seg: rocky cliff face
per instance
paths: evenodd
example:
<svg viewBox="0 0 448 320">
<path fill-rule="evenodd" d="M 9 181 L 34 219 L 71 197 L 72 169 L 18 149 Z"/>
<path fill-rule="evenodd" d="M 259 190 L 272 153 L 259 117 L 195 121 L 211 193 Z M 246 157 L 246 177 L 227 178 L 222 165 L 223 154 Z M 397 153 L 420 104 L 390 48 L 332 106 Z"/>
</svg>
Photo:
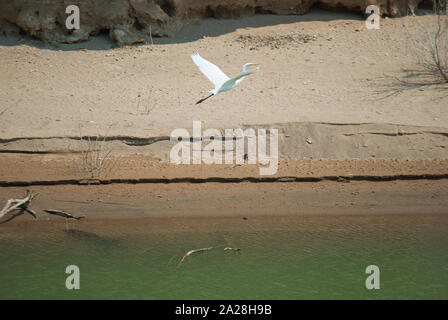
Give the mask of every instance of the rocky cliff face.
<svg viewBox="0 0 448 320">
<path fill-rule="evenodd" d="M 405 15 L 409 10 L 413 11 L 421 0 L 94 0 L 0 0 L 0 33 L 24 32 L 34 37 L 53 43 L 69 43 L 87 40 L 90 35 L 95 35 L 102 31 L 108 31 L 111 39 L 119 45 L 148 41 L 150 36 L 169 36 L 180 30 L 183 25 L 194 22 L 198 22 L 206 17 L 225 18 L 238 18 L 259 13 L 286 14 L 305 14 L 315 4 L 328 8 L 341 9 L 358 12 L 363 15 L 367 5 L 374 4 L 380 8 L 382 14 L 390 16 Z M 73 4 L 80 8 L 80 16 L 81 28 L 77 30 L 67 30 L 65 23 L 68 16 L 65 12 L 65 8 Z"/>
</svg>

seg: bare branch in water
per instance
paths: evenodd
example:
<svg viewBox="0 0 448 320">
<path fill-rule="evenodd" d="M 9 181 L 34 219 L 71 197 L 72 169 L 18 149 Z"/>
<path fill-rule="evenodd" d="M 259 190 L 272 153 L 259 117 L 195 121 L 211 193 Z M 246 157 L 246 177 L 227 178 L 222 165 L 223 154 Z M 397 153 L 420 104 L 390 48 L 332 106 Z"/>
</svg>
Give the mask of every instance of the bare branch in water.
<svg viewBox="0 0 448 320">
<path fill-rule="evenodd" d="M 84 216 L 80 216 L 78 217 L 74 216 L 71 214 L 64 211 L 52 209 L 47 209 L 43 211 L 49 214 L 57 215 L 68 219 L 80 220 L 86 217 Z"/>
<path fill-rule="evenodd" d="M 202 252 L 206 251 L 210 251 L 210 250 L 222 247 L 224 247 L 224 249 L 224 250 L 239 251 L 242 249 L 236 248 L 231 247 L 227 246 L 225 248 L 224 245 L 218 245 L 220 246 L 215 246 L 204 248 L 194 249 L 187 252 L 182 258 L 179 262 L 176 268 L 176 269 L 180 268 L 180 267 L 184 261 L 187 257 L 193 254 Z"/>
<path fill-rule="evenodd" d="M 227 251 L 227 250 L 234 251 L 239 251 L 242 249 L 238 248 L 230 247 L 225 247 L 224 250 Z"/>
</svg>

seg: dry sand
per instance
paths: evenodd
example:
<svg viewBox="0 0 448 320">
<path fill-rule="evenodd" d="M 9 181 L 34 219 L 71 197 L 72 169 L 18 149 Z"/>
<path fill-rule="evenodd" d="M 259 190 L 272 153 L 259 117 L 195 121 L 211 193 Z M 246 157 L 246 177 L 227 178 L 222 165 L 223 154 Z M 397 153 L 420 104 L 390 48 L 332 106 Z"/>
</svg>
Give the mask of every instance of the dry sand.
<svg viewBox="0 0 448 320">
<path fill-rule="evenodd" d="M 409 91 L 383 100 L 382 90 L 390 88 L 391 80 L 384 76 L 401 76 L 401 67 L 413 67 L 414 62 L 403 25 L 409 24 L 411 30 L 418 22 L 425 22 L 425 17 L 388 19 L 381 19 L 381 30 L 366 30 L 362 16 L 322 11 L 314 11 L 304 16 L 259 15 L 241 20 L 225 20 L 207 19 L 201 25 L 187 27 L 175 38 L 155 39 L 155 44 L 112 49 L 110 43 L 102 36 L 88 42 L 56 48 L 46 46 L 36 41 L 1 38 L 0 55 L 0 136 L 4 138 L 79 135 L 81 129 L 83 134 L 127 135 L 145 137 L 169 134 L 174 128 L 191 128 L 193 120 L 202 120 L 207 128 L 232 128 L 244 125 L 302 122 L 356 123 L 383 123 L 446 128 L 448 119 L 446 91 L 430 88 Z M 217 96 L 198 106 L 194 102 L 208 94 L 212 86 L 192 62 L 189 54 L 196 52 L 221 67 L 229 76 L 238 74 L 242 65 L 249 61 L 261 63 L 260 73 L 246 79 L 237 89 Z"/>
</svg>

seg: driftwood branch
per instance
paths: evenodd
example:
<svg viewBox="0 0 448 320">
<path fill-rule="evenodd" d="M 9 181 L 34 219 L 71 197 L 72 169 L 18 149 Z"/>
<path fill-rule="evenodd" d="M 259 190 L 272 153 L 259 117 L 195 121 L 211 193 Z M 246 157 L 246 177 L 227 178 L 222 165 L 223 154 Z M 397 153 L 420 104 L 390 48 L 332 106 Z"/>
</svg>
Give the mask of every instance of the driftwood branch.
<svg viewBox="0 0 448 320">
<path fill-rule="evenodd" d="M 179 268 L 187 257 L 193 254 L 198 253 L 205 251 L 208 251 L 216 248 L 220 246 L 214 246 L 212 247 L 204 248 L 194 249 L 187 252 L 182 258 L 179 262 L 176 268 L 177 269 Z"/>
<path fill-rule="evenodd" d="M 224 245 L 218 245 L 220 246 L 215 246 L 204 248 L 194 249 L 187 252 L 182 258 L 179 262 L 176 268 L 176 269 L 180 268 L 180 267 L 184 261 L 187 257 L 193 254 L 211 250 L 214 249 L 222 247 L 224 247 L 224 249 L 224 250 L 239 251 L 241 250 L 238 248 L 228 247 L 227 245 L 225 248 Z"/>
<path fill-rule="evenodd" d="M 239 251 L 242 249 L 238 248 L 230 247 L 225 247 L 224 250 L 227 251 L 225 250 L 234 251 Z"/>
<path fill-rule="evenodd" d="M 26 212 L 33 216 L 36 220 L 37 218 L 36 212 L 31 209 L 28 207 L 35 196 L 34 192 L 27 189 L 27 193 L 25 197 L 21 199 L 9 199 L 3 208 L 0 212 L 0 218 L 1 218 L 12 211 L 19 210 L 19 212 L 15 214 L 7 220 L 4 222 L 8 222 L 16 217 L 21 215 Z"/>
<path fill-rule="evenodd" d="M 37 220 L 37 213 L 32 209 L 28 207 L 36 194 L 31 190 L 27 190 L 26 196 L 22 199 L 11 199 L 7 200 L 6 204 L 0 212 L 0 219 L 9 213 L 17 210 L 19 211 L 10 216 L 7 220 L 0 222 L 2 224 L 12 220 L 17 217 L 25 213 L 25 212 L 31 215 Z M 59 210 L 52 209 L 48 209 L 43 212 L 54 215 L 60 216 L 67 219 L 80 220 L 86 218 L 83 216 L 74 216 L 67 212 Z"/>
<path fill-rule="evenodd" d="M 37 219 L 37 215 L 35 211 L 27 207 L 23 207 L 24 210 L 34 217 L 34 219 Z"/>
<path fill-rule="evenodd" d="M 59 210 L 51 209 L 43 210 L 43 211 L 49 214 L 51 214 L 63 217 L 69 219 L 80 220 L 84 218 L 85 218 L 85 216 L 81 216 L 77 217 L 67 212 Z"/>
</svg>

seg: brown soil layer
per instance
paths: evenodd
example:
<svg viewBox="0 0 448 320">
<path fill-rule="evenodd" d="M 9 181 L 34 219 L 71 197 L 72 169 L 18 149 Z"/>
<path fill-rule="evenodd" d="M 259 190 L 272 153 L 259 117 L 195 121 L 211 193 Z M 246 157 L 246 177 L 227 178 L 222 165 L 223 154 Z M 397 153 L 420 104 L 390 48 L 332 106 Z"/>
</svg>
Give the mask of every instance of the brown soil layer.
<svg viewBox="0 0 448 320">
<path fill-rule="evenodd" d="M 314 181 L 327 180 L 364 180 L 369 181 L 419 179 L 437 179 L 448 178 L 448 159 L 404 160 L 393 159 L 339 160 L 308 159 L 306 160 L 280 159 L 277 174 L 270 176 L 259 176 L 259 165 L 174 165 L 145 155 L 124 155 L 117 159 L 114 167 L 110 172 L 96 171 L 93 175 L 78 167 L 80 160 L 73 160 L 76 155 L 27 155 L 5 154 L 0 157 L 0 185 L 6 186 L 11 185 L 67 184 L 98 183 L 98 181 L 105 183 L 119 183 L 196 182 L 241 182 L 245 181 L 262 182 Z"/>
<path fill-rule="evenodd" d="M 314 4 L 318 4 L 328 9 L 336 9 L 355 12 L 361 15 L 365 13 L 368 5 L 378 5 L 381 14 L 393 16 L 406 15 L 409 10 L 412 14 L 422 0 L 371 0 L 367 2 L 362 0 L 279 0 L 275 1 L 259 0 L 240 0 L 236 1 L 222 0 L 165 0 L 152 1 L 118 0 L 100 1 L 76 0 L 69 4 L 79 6 L 81 24 L 79 30 L 69 30 L 65 27 L 67 2 L 63 0 L 46 1 L 42 0 L 29 1 L 13 0 L 0 0 L 0 31 L 7 33 L 17 33 L 22 32 L 40 39 L 54 43 L 71 43 L 85 41 L 92 35 L 108 31 L 110 38 L 120 45 L 134 43 L 151 42 L 153 36 L 165 36 L 174 34 L 185 25 L 198 22 L 207 17 L 222 18 L 239 18 L 253 15 L 257 13 L 296 14 L 306 14 Z"/>
<path fill-rule="evenodd" d="M 49 219 L 43 209 L 55 209 L 67 211 L 77 216 L 83 215 L 87 218 L 75 224 L 100 224 L 103 219 L 129 219 L 140 218 L 157 219 L 161 225 L 176 225 L 175 220 L 160 222 L 160 219 L 184 219 L 199 218 L 208 220 L 226 218 L 233 219 L 271 217 L 263 222 L 269 224 L 269 219 L 309 215 L 446 214 L 448 205 L 448 160 L 347 160 L 343 161 L 327 160 L 281 160 L 278 173 L 266 181 L 258 173 L 258 165 L 228 166 L 222 165 L 176 166 L 145 156 L 122 156 L 116 170 L 111 171 L 111 178 L 118 182 L 99 185 L 80 185 L 82 177 L 70 157 L 62 155 L 3 155 L 0 159 L 0 181 L 9 187 L 0 187 L 0 203 L 4 204 L 9 198 L 21 198 L 27 188 L 39 193 L 30 206 L 38 212 L 39 220 L 35 221 L 31 216 L 23 215 L 5 224 L 0 224 L 0 228 L 7 230 L 16 224 L 23 227 L 30 223 L 43 223 Z M 61 226 L 65 226 L 65 219 L 51 215 L 50 222 Z M 18 187 L 13 185 L 21 181 L 36 185 Z"/>
<path fill-rule="evenodd" d="M 37 212 L 41 220 L 45 220 L 47 216 L 42 210 L 47 209 L 56 209 L 87 217 L 81 223 L 93 219 L 164 218 L 189 218 L 200 217 L 207 218 L 236 217 L 240 219 L 265 216 L 269 217 L 315 215 L 330 215 L 401 214 L 446 214 L 448 202 L 448 180 L 423 181 L 368 182 L 358 181 L 349 183 L 335 182 L 283 183 L 215 183 L 193 184 L 189 183 L 167 184 L 137 184 L 89 186 L 37 186 L 32 188 L 39 194 L 30 206 Z M 3 204 L 8 198 L 16 198 L 25 193 L 25 189 L 18 187 L 0 188 L 0 200 Z M 10 224 L 34 220 L 31 216 L 23 215 L 1 226 L 1 228 Z M 51 216 L 51 220 L 65 222 L 64 218 Z"/>
</svg>

